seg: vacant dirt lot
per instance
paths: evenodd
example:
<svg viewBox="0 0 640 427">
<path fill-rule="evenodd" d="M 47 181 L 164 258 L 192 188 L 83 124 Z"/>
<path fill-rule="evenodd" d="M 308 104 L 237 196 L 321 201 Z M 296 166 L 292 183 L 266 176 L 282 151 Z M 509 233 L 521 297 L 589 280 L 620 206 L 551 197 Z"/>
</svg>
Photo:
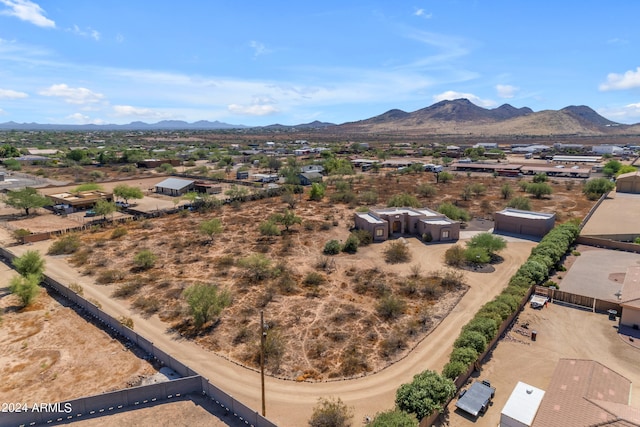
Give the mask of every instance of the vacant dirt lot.
<svg viewBox="0 0 640 427">
<path fill-rule="evenodd" d="M 19 309 L 17 299 L 8 293 L 8 283 L 16 273 L 4 264 L 0 262 L 0 308 L 3 312 L 0 335 L 0 402 L 55 402 L 124 388 L 138 384 L 143 377 L 154 374 L 156 369 L 134 354 L 122 344 L 52 297 L 43 289 L 34 304 L 24 311 Z"/>
</svg>

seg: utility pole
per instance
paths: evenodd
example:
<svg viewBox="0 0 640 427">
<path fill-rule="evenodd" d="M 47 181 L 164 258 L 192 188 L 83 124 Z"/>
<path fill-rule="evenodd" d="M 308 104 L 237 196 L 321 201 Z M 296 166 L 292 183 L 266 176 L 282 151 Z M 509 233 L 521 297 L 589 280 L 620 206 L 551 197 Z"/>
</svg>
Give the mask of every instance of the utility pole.
<svg viewBox="0 0 640 427">
<path fill-rule="evenodd" d="M 264 363 L 265 343 L 266 337 L 266 333 L 264 325 L 264 314 L 262 309 L 260 312 L 260 335 L 261 339 L 260 348 L 260 357 L 261 379 L 261 386 L 262 408 L 262 417 L 266 416 L 265 393 Z"/>
</svg>

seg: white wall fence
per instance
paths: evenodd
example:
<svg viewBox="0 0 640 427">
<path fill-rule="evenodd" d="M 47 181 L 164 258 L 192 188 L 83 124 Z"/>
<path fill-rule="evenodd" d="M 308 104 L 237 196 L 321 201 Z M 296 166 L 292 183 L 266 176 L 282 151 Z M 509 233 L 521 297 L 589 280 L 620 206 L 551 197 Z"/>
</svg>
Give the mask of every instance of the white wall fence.
<svg viewBox="0 0 640 427">
<path fill-rule="evenodd" d="M 160 363 L 180 374 L 183 378 L 162 383 L 131 388 L 77 399 L 61 403 L 60 408 L 64 411 L 59 413 L 29 411 L 17 413 L 0 413 L 0 427 L 36 425 L 46 423 L 67 422 L 71 419 L 85 416 L 92 416 L 130 409 L 140 404 L 167 400 L 189 393 L 205 394 L 216 404 L 222 407 L 249 426 L 260 427 L 277 427 L 275 424 L 220 389 L 189 367 L 157 347 L 152 342 L 136 332 L 124 326 L 117 320 L 83 297 L 57 281 L 45 275 L 43 283 L 77 306 L 82 311 L 91 316 L 113 335 L 122 337 L 134 344 Z M 0 258 L 10 266 L 15 255 L 0 247 Z M 71 413 L 65 413 L 65 403 L 71 403 Z"/>
</svg>

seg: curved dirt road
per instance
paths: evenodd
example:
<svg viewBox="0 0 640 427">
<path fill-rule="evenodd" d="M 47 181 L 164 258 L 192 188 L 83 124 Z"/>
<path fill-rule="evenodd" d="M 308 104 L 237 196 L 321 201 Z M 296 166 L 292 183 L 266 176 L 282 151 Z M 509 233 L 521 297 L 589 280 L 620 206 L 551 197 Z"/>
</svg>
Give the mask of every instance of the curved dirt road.
<svg viewBox="0 0 640 427">
<path fill-rule="evenodd" d="M 319 397 L 339 397 L 354 409 L 354 426 L 362 425 L 365 416 L 373 416 L 377 412 L 394 407 L 395 391 L 400 384 L 411 381 L 413 375 L 427 369 L 440 371 L 447 361 L 454 341 L 457 337 L 461 326 L 470 320 L 480 306 L 500 293 L 512 275 L 526 259 L 536 242 L 510 239 L 507 248 L 502 254 L 505 261 L 496 266 L 496 271 L 490 274 L 467 272 L 466 276 L 470 289 L 460 302 L 435 330 L 404 359 L 377 373 L 353 380 L 317 383 L 300 383 L 266 377 L 266 417 L 283 427 L 292 427 L 306 424 Z M 85 298 L 100 300 L 103 310 L 115 317 L 125 315 L 133 319 L 136 331 L 150 340 L 158 347 L 172 355 L 248 406 L 258 411 L 261 406 L 259 373 L 246 369 L 207 351 L 187 340 L 177 340 L 166 332 L 167 324 L 162 322 L 155 316 L 145 319 L 118 300 L 111 299 L 112 287 L 95 285 L 90 276 L 82 276 L 61 257 L 46 256 L 47 274 L 65 284 L 76 283 L 83 285 Z M 427 271 L 439 269 L 448 244 L 426 246 L 413 239 L 408 239 L 415 259 Z M 17 255 L 35 249 L 45 254 L 50 241 L 26 246 L 12 247 L 11 251 Z"/>
</svg>

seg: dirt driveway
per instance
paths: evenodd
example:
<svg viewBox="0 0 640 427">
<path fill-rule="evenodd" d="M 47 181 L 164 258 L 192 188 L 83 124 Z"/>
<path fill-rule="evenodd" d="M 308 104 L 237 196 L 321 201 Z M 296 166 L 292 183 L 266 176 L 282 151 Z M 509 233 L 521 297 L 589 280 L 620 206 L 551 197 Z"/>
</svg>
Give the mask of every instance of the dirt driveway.
<svg viewBox="0 0 640 427">
<path fill-rule="evenodd" d="M 411 381 L 413 375 L 426 369 L 441 370 L 445 363 L 461 326 L 472 318 L 478 307 L 500 293 L 511 276 L 527 258 L 535 242 L 513 240 L 504 254 L 505 261 L 496 266 L 496 271 L 492 274 L 468 272 L 467 279 L 470 289 L 460 302 L 438 327 L 403 360 L 378 373 L 358 379 L 334 382 L 304 383 L 282 380 L 270 377 L 266 379 L 267 417 L 283 427 L 305 425 L 319 397 L 338 396 L 355 410 L 354 426 L 361 425 L 363 418 L 394 407 L 395 390 L 400 384 Z M 151 340 L 157 346 L 185 363 L 239 400 L 253 408 L 260 408 L 260 381 L 258 373 L 239 366 L 218 355 L 214 355 L 190 341 L 177 340 L 166 332 L 168 326 L 155 316 L 145 319 L 118 300 L 110 298 L 111 289 L 93 284 L 90 276 L 82 276 L 65 262 L 64 258 L 47 256 L 47 273 L 64 283 L 78 283 L 84 285 L 84 296 L 100 300 L 104 310 L 115 316 L 126 315 L 134 320 L 135 330 Z M 443 254 L 450 244 L 426 246 L 407 240 L 415 252 L 414 264 L 418 260 L 426 270 L 437 270 L 442 267 Z M 50 242 L 40 242 L 29 246 L 12 247 L 12 251 L 18 255 L 34 248 L 45 254 Z M 373 245 L 367 249 L 366 258 L 381 258 L 384 245 Z"/>
<path fill-rule="evenodd" d="M 475 379 L 488 380 L 497 388 L 493 404 L 487 412 L 475 420 L 468 418 L 464 413 L 456 412 L 455 399 L 449 406 L 448 419 L 442 425 L 454 427 L 496 427 L 499 423 L 501 411 L 518 380 L 546 391 L 558 361 L 562 358 L 591 359 L 599 362 L 629 379 L 635 387 L 640 387 L 640 370 L 637 365 L 640 358 L 640 350 L 626 343 L 617 335 L 617 321 L 610 321 L 607 315 L 556 304 L 550 304 L 545 308 L 538 310 L 527 307 L 519 316 L 517 324 L 498 345 L 491 355 L 489 360 Z M 640 394 L 634 389 L 631 394 L 631 406 L 640 407 Z M 534 329 L 538 334 L 535 342 L 528 336 L 521 334 Z M 521 327 L 522 323 L 529 323 L 528 330 Z"/>
</svg>

